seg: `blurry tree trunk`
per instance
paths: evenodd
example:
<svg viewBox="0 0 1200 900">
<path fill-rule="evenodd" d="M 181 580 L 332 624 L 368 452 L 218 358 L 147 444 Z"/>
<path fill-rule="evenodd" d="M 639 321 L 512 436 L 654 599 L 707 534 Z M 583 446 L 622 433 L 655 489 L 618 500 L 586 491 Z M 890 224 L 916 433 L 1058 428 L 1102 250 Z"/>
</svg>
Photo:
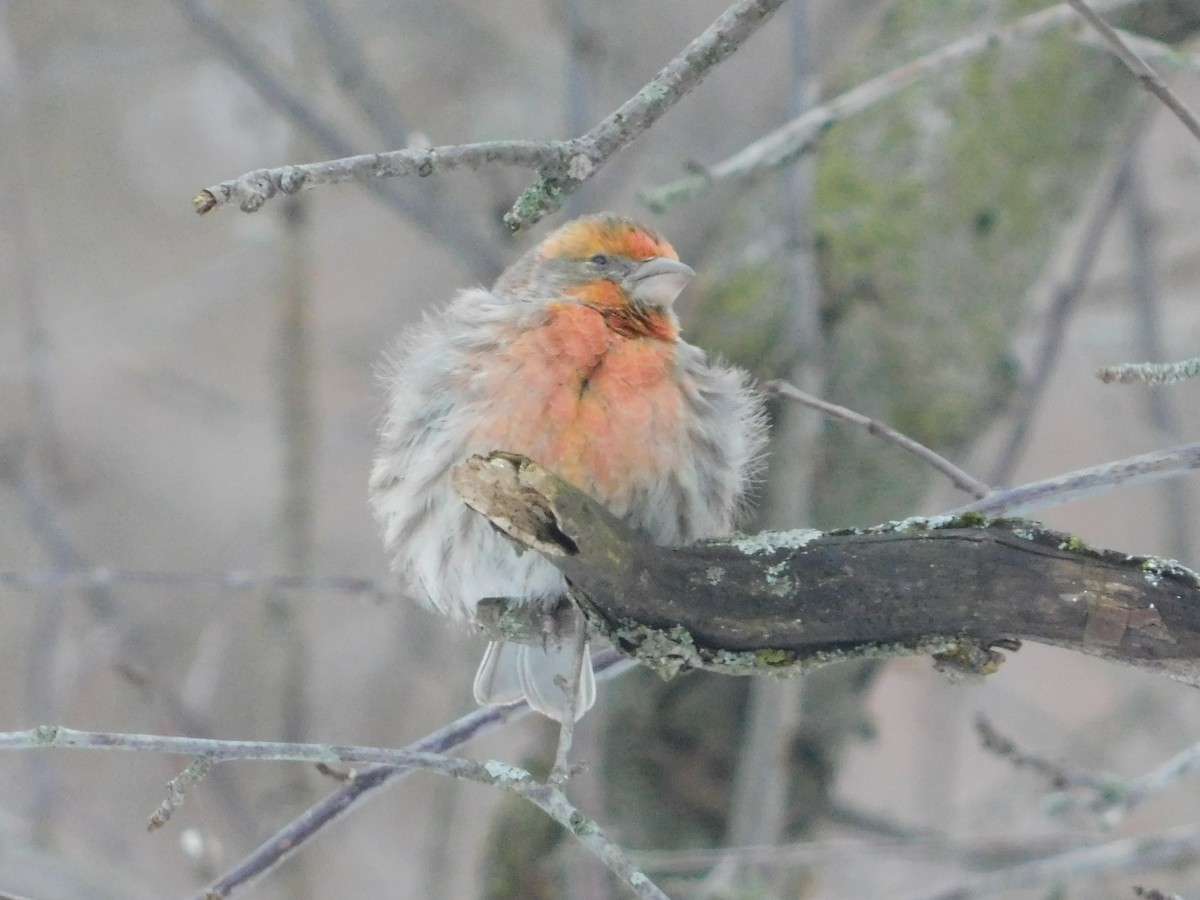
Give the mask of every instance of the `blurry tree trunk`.
<svg viewBox="0 0 1200 900">
<path fill-rule="evenodd" d="M 280 496 L 277 528 L 280 570 L 297 577 L 311 574 L 314 534 L 315 453 L 317 429 L 312 314 L 313 244 L 309 212 L 312 198 L 296 195 L 284 198 L 280 206 L 279 269 L 276 345 L 273 353 L 281 459 Z M 268 635 L 277 655 L 281 734 L 288 742 L 310 740 L 308 682 L 310 654 L 302 598 L 274 594 L 267 597 Z M 316 800 L 307 770 L 296 766 L 283 781 L 282 794 L 287 807 L 303 808 Z M 301 854 L 282 871 L 288 896 L 300 900 L 311 896 L 308 859 Z M 293 33 L 298 76 L 312 85 L 313 47 L 305 34 Z M 308 158 L 310 147 L 307 139 L 294 136 L 291 158 Z"/>
</svg>

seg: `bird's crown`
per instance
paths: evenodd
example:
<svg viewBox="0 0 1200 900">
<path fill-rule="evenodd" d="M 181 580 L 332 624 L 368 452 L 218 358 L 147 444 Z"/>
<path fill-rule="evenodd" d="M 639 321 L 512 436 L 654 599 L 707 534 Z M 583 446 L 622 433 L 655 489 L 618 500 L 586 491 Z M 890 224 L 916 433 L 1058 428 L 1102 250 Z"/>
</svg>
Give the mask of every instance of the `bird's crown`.
<svg viewBox="0 0 1200 900">
<path fill-rule="evenodd" d="M 678 332 L 671 305 L 695 272 L 680 261 L 674 247 L 654 231 L 628 218 L 607 213 L 572 220 L 550 234 L 499 278 L 493 289 L 497 294 L 528 302 L 574 302 L 602 312 L 613 330 L 626 336 L 673 340 Z"/>
<path fill-rule="evenodd" d="M 588 260 L 600 253 L 633 261 L 641 261 L 655 257 L 678 260 L 678 256 L 671 244 L 651 229 L 628 218 L 609 214 L 601 214 L 577 219 L 567 223 L 546 237 L 535 250 L 542 260 L 566 259 Z"/>
</svg>

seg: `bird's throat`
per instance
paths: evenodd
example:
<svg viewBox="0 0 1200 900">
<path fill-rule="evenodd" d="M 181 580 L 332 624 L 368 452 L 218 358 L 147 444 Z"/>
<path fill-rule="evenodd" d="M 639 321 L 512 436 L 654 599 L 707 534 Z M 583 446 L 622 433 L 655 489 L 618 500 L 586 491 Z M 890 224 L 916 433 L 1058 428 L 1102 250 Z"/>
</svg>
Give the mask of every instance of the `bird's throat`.
<svg viewBox="0 0 1200 900">
<path fill-rule="evenodd" d="M 596 307 L 596 311 L 602 315 L 609 330 L 623 337 L 633 339 L 648 339 L 668 342 L 672 342 L 678 339 L 678 327 L 672 315 L 659 309 L 637 304 L 624 304 L 619 306 Z"/>
</svg>

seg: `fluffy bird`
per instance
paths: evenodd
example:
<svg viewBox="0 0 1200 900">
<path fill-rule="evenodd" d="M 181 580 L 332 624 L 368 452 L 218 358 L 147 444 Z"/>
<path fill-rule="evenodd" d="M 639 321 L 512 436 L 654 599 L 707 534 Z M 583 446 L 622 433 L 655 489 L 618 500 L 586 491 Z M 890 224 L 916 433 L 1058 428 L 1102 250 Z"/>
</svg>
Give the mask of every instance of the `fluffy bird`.
<svg viewBox="0 0 1200 900">
<path fill-rule="evenodd" d="M 384 378 L 389 400 L 370 483 L 370 498 L 393 570 L 415 598 L 452 619 L 470 621 L 480 600 L 499 596 L 550 611 L 564 598 L 567 584 L 559 571 L 537 553 L 522 552 L 452 492 L 450 470 L 470 456 L 502 449 L 527 456 L 600 501 L 614 514 L 666 546 L 730 533 L 762 456 L 765 437 L 763 402 L 744 371 L 714 360 L 681 339 L 672 303 L 694 274 L 662 236 L 628 218 L 605 214 L 577 219 L 557 229 L 505 271 L 490 289 L 468 289 L 403 337 L 385 365 Z M 577 716 L 595 703 L 595 684 L 588 654 L 580 661 L 572 645 L 549 635 L 542 646 L 491 643 L 475 679 L 474 695 L 481 704 L 505 702 L 523 694 L 533 708 L 561 722 L 569 705 L 565 688 L 578 672 Z"/>
</svg>

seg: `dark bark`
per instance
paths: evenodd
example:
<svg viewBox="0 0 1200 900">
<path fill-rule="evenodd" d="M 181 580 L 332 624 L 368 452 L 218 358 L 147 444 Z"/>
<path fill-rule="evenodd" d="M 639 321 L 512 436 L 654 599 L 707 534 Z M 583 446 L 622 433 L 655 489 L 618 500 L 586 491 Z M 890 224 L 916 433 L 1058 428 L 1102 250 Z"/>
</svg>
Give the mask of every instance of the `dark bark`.
<svg viewBox="0 0 1200 900">
<path fill-rule="evenodd" d="M 987 672 L 996 662 L 986 649 L 1032 640 L 1168 673 L 1186 681 L 1200 681 L 1200 585 L 1195 574 L 1177 563 L 1093 548 L 1027 520 L 991 520 L 974 515 L 932 520 L 913 519 L 864 530 L 779 532 L 671 548 L 659 547 L 622 525 L 588 497 L 527 460 L 504 454 L 472 459 L 456 473 L 456 483 L 469 504 L 520 543 L 543 552 L 568 577 L 594 631 L 645 664 L 667 674 L 696 667 L 739 675 L 805 668 L 849 658 L 934 654 L 954 664 Z M 505 605 L 506 625 L 524 614 Z"/>
</svg>

